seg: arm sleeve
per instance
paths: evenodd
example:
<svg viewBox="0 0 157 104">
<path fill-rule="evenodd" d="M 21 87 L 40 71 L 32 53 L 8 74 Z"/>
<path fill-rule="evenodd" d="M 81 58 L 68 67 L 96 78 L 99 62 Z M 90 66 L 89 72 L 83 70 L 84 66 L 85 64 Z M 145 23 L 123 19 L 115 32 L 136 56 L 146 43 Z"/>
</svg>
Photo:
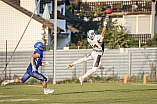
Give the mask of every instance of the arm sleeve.
<svg viewBox="0 0 157 104">
<path fill-rule="evenodd" d="M 90 44 L 91 44 L 92 40 L 88 38 L 89 39 L 87 39 Z"/>
</svg>

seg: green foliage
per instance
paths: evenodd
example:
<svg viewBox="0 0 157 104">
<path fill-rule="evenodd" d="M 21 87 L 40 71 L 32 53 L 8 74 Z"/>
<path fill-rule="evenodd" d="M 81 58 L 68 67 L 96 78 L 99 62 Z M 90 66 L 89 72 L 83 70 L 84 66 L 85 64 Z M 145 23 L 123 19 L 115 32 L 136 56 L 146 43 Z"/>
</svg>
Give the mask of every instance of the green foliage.
<svg viewBox="0 0 157 104">
<path fill-rule="evenodd" d="M 62 81 L 62 83 L 79 83 L 79 79 L 75 78 L 71 78 L 73 79 L 67 79 Z"/>
<path fill-rule="evenodd" d="M 148 46 L 157 46 L 157 33 L 155 33 L 154 37 L 152 39 L 148 39 L 146 42 Z"/>
<path fill-rule="evenodd" d="M 86 38 L 81 41 L 77 41 L 79 42 L 75 44 L 75 43 L 70 42 L 70 44 L 71 48 L 75 48 L 73 49 L 78 48 L 78 45 L 80 49 L 87 49 L 89 44 Z"/>
<path fill-rule="evenodd" d="M 37 84 L 37 79 L 33 78 L 29 79 L 29 82 L 26 82 L 32 85 L 35 84 Z"/>
<path fill-rule="evenodd" d="M 94 16 L 97 17 L 101 14 L 101 10 L 103 9 L 103 4 L 101 3 L 96 3 L 94 9 L 93 8 Z"/>
<path fill-rule="evenodd" d="M 123 32 L 126 30 L 120 25 L 117 25 L 117 20 L 115 21 L 109 21 L 108 25 L 107 26 L 104 38 L 104 46 L 108 48 L 115 49 L 119 47 L 119 46 L 124 48 L 128 48 L 133 47 L 133 48 L 137 46 L 138 46 L 138 42 L 137 42 L 131 38 L 128 34 L 128 33 Z M 91 27 L 94 26 L 89 23 L 91 22 L 89 22 L 86 24 L 82 26 L 86 27 L 88 28 L 84 28 L 83 27 L 84 31 L 89 31 L 87 30 L 93 29 L 98 32 L 97 33 L 97 34 L 101 34 L 103 28 L 102 27 L 99 23 L 96 23 L 100 25 L 99 26 L 97 25 L 93 25 L 99 27 L 98 29 L 95 27 Z M 70 45 L 73 46 L 86 46 L 90 43 L 87 42 L 87 38 L 85 38 L 82 40 L 81 41 L 82 44 L 76 43 L 74 44 L 72 41 Z"/>
<path fill-rule="evenodd" d="M 70 45 L 71 46 L 75 47 L 78 46 L 87 46 L 85 47 L 86 49 L 88 44 L 86 40 L 86 35 L 87 31 L 92 29 L 93 30 L 97 31 L 97 34 L 101 34 L 102 30 L 102 25 L 101 25 L 104 20 L 102 17 L 102 21 L 93 21 L 93 18 L 99 17 L 100 13 L 101 15 L 101 11 L 103 8 L 103 4 L 96 3 L 95 6 L 95 7 L 91 12 L 89 9 L 88 5 L 86 6 L 81 6 L 80 8 L 79 18 L 84 19 L 84 17 L 87 17 L 88 21 L 80 25 L 79 24 L 79 29 L 84 33 L 86 34 L 84 36 L 83 34 L 83 39 L 81 38 L 82 34 L 72 34 L 72 39 Z M 125 48 L 134 48 L 138 46 L 138 42 L 137 42 L 131 38 L 128 34 L 129 33 L 123 32 L 126 30 L 122 26 L 117 24 L 117 20 L 113 22 L 111 21 L 109 21 L 105 35 L 104 40 L 104 46 L 107 48 L 115 49 L 119 47 L 119 46 Z M 67 6 L 69 7 L 65 8 L 72 12 L 74 9 L 72 6 Z M 74 27 L 78 26 L 78 23 L 74 23 Z M 81 41 L 82 44 L 81 45 L 77 42 L 80 41 Z M 87 10 L 88 8 L 88 12 Z M 73 10 L 70 10 L 71 9 Z"/>
<path fill-rule="evenodd" d="M 123 32 L 126 30 L 120 25 L 118 25 L 117 20 L 116 20 L 112 22 L 110 21 L 109 21 L 106 31 L 104 38 L 105 46 L 107 46 L 112 49 L 115 49 L 119 47 L 120 44 L 120 47 L 127 48 L 134 47 L 138 45 L 138 43 L 129 36 L 128 33 Z"/>
<path fill-rule="evenodd" d="M 72 13 L 73 15 L 74 13 L 74 7 L 71 5 L 66 5 L 66 10 Z"/>
<path fill-rule="evenodd" d="M 86 11 L 85 8 L 81 7 L 80 8 L 79 18 L 84 19 L 84 17 L 87 17 L 91 22 L 93 20 L 94 16 L 95 13 L 92 11 Z"/>
<path fill-rule="evenodd" d="M 47 42 L 48 40 L 48 34 L 46 33 L 47 27 L 47 21 L 48 23 L 47 19 L 46 21 L 42 26 L 43 33 L 42 34 L 42 40 L 45 47 L 44 50 L 47 51 L 51 48 L 50 47 Z"/>
</svg>

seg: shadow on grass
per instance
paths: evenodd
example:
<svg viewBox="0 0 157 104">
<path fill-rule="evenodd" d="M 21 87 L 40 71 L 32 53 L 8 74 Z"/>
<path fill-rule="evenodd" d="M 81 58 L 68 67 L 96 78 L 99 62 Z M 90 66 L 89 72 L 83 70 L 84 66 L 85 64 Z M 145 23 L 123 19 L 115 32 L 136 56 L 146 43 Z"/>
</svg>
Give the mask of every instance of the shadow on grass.
<svg viewBox="0 0 157 104">
<path fill-rule="evenodd" d="M 153 91 L 157 90 L 157 89 L 138 89 L 134 90 L 126 89 L 119 89 L 115 90 L 106 90 L 94 91 L 90 91 L 76 92 L 69 92 L 63 93 L 53 94 L 54 95 L 58 95 L 69 94 L 73 94 L 77 93 L 75 94 L 81 93 L 85 93 L 98 92 L 106 92 L 110 91 L 113 92 L 111 91 L 116 92 L 127 92 L 140 91 L 148 91 L 152 90 Z"/>
<path fill-rule="evenodd" d="M 80 102 L 82 101 L 78 102 L 73 102 L 76 103 L 87 103 L 91 104 L 92 103 L 103 104 L 115 103 L 120 102 L 120 103 L 124 103 L 124 104 L 131 101 L 135 102 L 139 100 L 131 99 L 113 99 L 115 100 L 107 99 L 109 100 L 105 99 L 104 100 L 94 101 L 84 101 Z M 102 103 L 102 102 L 103 102 L 104 103 Z"/>
<path fill-rule="evenodd" d="M 4 87 L 6 88 L 0 88 L 1 89 L 14 89 L 12 88 L 8 88 Z"/>
</svg>

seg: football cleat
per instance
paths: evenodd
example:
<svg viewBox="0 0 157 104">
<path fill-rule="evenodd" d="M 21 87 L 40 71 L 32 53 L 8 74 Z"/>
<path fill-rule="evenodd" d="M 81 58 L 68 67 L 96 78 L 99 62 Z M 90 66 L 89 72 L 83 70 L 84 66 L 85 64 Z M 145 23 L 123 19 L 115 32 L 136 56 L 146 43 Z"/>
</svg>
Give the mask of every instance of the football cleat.
<svg viewBox="0 0 157 104">
<path fill-rule="evenodd" d="M 68 69 L 74 65 L 69 65 L 65 67 L 67 68 L 65 69 Z"/>
<path fill-rule="evenodd" d="M 82 87 L 83 85 L 83 78 L 81 77 L 79 77 L 79 80 Z"/>
<path fill-rule="evenodd" d="M 9 80 L 6 80 L 2 82 L 1 85 L 2 86 L 9 84 Z"/>
<path fill-rule="evenodd" d="M 46 89 L 48 90 L 44 90 L 44 94 L 49 94 L 54 92 L 54 90 Z"/>
</svg>

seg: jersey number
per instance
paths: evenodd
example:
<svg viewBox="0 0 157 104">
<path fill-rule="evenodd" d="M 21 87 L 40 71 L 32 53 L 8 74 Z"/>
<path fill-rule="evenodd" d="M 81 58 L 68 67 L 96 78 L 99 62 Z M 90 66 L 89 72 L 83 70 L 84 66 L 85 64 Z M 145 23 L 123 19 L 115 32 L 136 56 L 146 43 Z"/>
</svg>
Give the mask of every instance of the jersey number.
<svg viewBox="0 0 157 104">
<path fill-rule="evenodd" d="M 93 47 L 95 48 L 96 46 L 97 48 L 99 47 L 95 44 Z"/>
</svg>

